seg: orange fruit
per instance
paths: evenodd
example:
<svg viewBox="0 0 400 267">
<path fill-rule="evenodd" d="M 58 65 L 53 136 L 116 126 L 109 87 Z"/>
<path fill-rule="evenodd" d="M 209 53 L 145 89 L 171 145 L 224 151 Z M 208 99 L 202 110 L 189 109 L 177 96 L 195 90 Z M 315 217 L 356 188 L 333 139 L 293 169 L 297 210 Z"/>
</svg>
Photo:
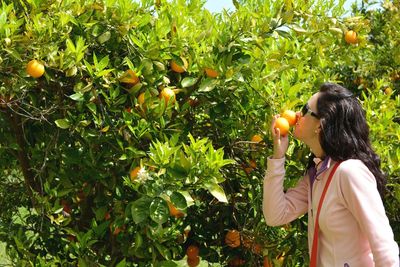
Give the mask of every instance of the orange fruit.
<svg viewBox="0 0 400 267">
<path fill-rule="evenodd" d="M 245 264 L 245 260 L 241 259 L 241 258 L 237 256 L 235 257 L 228 262 L 228 266 L 231 267 L 236 267 L 243 266 Z"/>
<path fill-rule="evenodd" d="M 26 67 L 26 70 L 29 75 L 34 78 L 38 78 L 42 76 L 44 74 L 45 70 L 45 68 L 43 64 L 36 60 L 30 60 Z"/>
<path fill-rule="evenodd" d="M 138 97 L 138 103 L 143 106 L 145 102 L 145 92 L 142 92 Z"/>
<path fill-rule="evenodd" d="M 400 72 L 396 71 L 394 71 L 393 73 L 392 71 L 390 78 L 391 76 L 391 80 L 396 81 L 400 80 Z"/>
<path fill-rule="evenodd" d="M 242 242 L 243 246 L 248 249 L 250 249 L 252 245 L 253 242 L 250 237 L 246 236 L 244 236 Z"/>
<path fill-rule="evenodd" d="M 189 98 L 188 102 L 191 107 L 195 107 L 199 104 L 199 100 L 197 99 Z"/>
<path fill-rule="evenodd" d="M 388 87 L 384 90 L 384 93 L 387 95 L 391 95 L 393 92 L 392 88 Z"/>
<path fill-rule="evenodd" d="M 244 165 L 244 169 L 247 174 L 251 173 L 257 166 L 257 165 L 256 161 L 252 159 L 253 160 L 250 160 L 248 165 L 246 165 L 248 166 Z"/>
<path fill-rule="evenodd" d="M 110 219 L 111 217 L 110 213 L 108 212 L 106 212 L 104 216 L 104 218 L 106 221 Z"/>
<path fill-rule="evenodd" d="M 136 74 L 133 70 L 129 69 L 121 76 L 119 80 L 123 83 L 130 87 L 131 87 L 138 83 L 139 81 L 139 79 Z"/>
<path fill-rule="evenodd" d="M 124 226 L 126 225 L 119 226 L 115 226 L 115 223 L 114 225 L 113 223 L 109 225 L 109 228 L 113 235 L 115 235 L 115 236 L 124 231 L 126 227 Z"/>
<path fill-rule="evenodd" d="M 115 227 L 114 232 L 113 230 L 113 235 L 117 235 L 123 230 L 119 227 Z"/>
<path fill-rule="evenodd" d="M 200 261 L 200 257 L 196 256 L 198 257 L 191 258 L 187 258 L 187 263 L 189 267 L 195 267 L 199 265 Z"/>
<path fill-rule="evenodd" d="M 76 241 L 76 237 L 72 235 L 68 235 L 67 238 L 70 242 L 75 242 Z"/>
<path fill-rule="evenodd" d="M 72 209 L 67 201 L 63 200 L 61 200 L 61 204 L 63 207 L 63 211 L 69 214 L 73 213 L 72 212 Z"/>
<path fill-rule="evenodd" d="M 186 71 L 188 67 L 188 63 L 185 58 L 181 57 L 181 58 L 183 65 L 177 63 L 176 61 L 172 60 L 170 62 L 170 66 L 173 71 L 177 73 L 182 73 Z"/>
<path fill-rule="evenodd" d="M 235 248 L 241 245 L 240 237 L 240 232 L 236 230 L 229 230 L 225 237 L 225 243 L 230 247 Z"/>
<path fill-rule="evenodd" d="M 190 259 L 191 259 L 195 258 L 199 256 L 199 247 L 195 245 L 191 245 L 187 248 L 186 253 L 187 257 Z"/>
<path fill-rule="evenodd" d="M 141 169 L 141 167 L 138 167 L 134 168 L 134 169 L 130 171 L 130 178 L 132 182 L 137 178 L 138 174 Z"/>
<path fill-rule="evenodd" d="M 273 265 L 270 259 L 266 256 L 265 256 L 263 260 L 263 267 L 273 267 Z"/>
<path fill-rule="evenodd" d="M 345 41 L 349 44 L 356 44 L 358 42 L 357 33 L 355 31 L 351 30 L 345 33 Z"/>
<path fill-rule="evenodd" d="M 281 115 L 281 117 L 285 118 L 288 121 L 290 126 L 292 126 L 296 124 L 297 120 L 296 112 L 295 112 L 291 110 L 285 110 Z"/>
<path fill-rule="evenodd" d="M 175 102 L 175 93 L 172 89 L 166 88 L 165 88 L 161 91 L 160 96 L 160 98 L 164 99 L 166 105 L 168 104 L 171 98 L 172 98 L 172 104 L 176 103 Z"/>
<path fill-rule="evenodd" d="M 211 78 L 215 78 L 219 76 L 217 75 L 219 75 L 217 71 L 211 68 L 206 68 L 204 69 L 207 76 Z"/>
<path fill-rule="evenodd" d="M 167 201 L 168 207 L 169 207 L 170 215 L 176 218 L 180 218 L 184 216 L 184 213 L 176 208 L 170 201 Z"/>
<path fill-rule="evenodd" d="M 283 263 L 285 258 L 285 252 L 283 252 L 279 254 L 276 258 L 280 264 L 281 267 Z"/>
<path fill-rule="evenodd" d="M 290 125 L 286 118 L 278 117 L 280 118 L 276 119 L 274 128 L 279 128 L 281 136 L 284 136 L 288 133 Z"/>
<path fill-rule="evenodd" d="M 262 249 L 263 249 L 262 245 L 258 243 L 254 243 L 252 246 L 252 252 L 256 254 L 260 254 L 258 255 L 262 254 Z"/>
<path fill-rule="evenodd" d="M 260 135 L 256 134 L 257 135 L 253 135 L 251 139 L 252 143 L 253 142 L 259 143 L 263 141 L 263 139 Z"/>
</svg>

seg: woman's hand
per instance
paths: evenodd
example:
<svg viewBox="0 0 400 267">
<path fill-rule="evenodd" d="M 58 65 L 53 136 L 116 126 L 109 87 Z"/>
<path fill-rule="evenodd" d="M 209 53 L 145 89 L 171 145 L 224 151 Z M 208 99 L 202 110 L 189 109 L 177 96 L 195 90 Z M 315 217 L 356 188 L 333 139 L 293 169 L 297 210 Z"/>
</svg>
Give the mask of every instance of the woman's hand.
<svg viewBox="0 0 400 267">
<path fill-rule="evenodd" d="M 286 152 L 288 148 L 288 135 L 282 136 L 281 136 L 279 128 L 275 128 L 275 123 L 276 119 L 280 117 L 279 115 L 275 115 L 272 120 L 271 127 L 271 131 L 273 139 L 273 158 L 275 159 L 279 159 L 284 157 Z"/>
</svg>

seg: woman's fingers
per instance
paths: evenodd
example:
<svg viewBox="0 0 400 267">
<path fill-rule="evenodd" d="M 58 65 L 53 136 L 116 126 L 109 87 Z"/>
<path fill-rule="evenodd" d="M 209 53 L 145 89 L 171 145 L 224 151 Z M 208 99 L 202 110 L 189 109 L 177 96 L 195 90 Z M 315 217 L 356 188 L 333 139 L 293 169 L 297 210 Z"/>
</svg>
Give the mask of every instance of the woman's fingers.
<svg viewBox="0 0 400 267">
<path fill-rule="evenodd" d="M 275 115 L 272 117 L 271 128 L 271 132 L 274 138 L 275 138 L 275 137 L 277 133 L 275 127 L 275 123 L 277 119 L 279 116 L 280 115 Z"/>
</svg>

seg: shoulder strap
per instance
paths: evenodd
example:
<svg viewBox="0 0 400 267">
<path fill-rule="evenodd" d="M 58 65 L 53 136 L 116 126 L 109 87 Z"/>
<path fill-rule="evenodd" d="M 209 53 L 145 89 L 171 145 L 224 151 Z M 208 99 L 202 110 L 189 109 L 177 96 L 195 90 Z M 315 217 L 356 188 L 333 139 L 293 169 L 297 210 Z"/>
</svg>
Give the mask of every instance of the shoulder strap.
<svg viewBox="0 0 400 267">
<path fill-rule="evenodd" d="M 336 170 L 340 164 L 342 162 L 337 162 L 334 166 L 329 176 L 324 188 L 319 202 L 317 211 L 316 216 L 314 230 L 314 234 L 312 246 L 310 263 L 310 267 L 316 267 L 317 265 L 318 245 L 319 225 L 319 216 L 322 205 L 328 188 L 331 182 L 333 176 Z"/>
</svg>

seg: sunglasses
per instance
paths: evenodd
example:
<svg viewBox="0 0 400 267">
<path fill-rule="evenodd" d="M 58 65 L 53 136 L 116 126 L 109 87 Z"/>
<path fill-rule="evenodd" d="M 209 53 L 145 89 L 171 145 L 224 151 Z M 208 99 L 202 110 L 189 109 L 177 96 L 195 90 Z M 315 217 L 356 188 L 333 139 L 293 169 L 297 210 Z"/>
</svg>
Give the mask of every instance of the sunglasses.
<svg viewBox="0 0 400 267">
<path fill-rule="evenodd" d="M 307 102 L 302 108 L 301 111 L 302 118 L 303 117 L 308 113 L 312 116 L 316 118 L 320 118 L 319 117 L 316 113 L 311 110 L 308 104 Z"/>
</svg>

